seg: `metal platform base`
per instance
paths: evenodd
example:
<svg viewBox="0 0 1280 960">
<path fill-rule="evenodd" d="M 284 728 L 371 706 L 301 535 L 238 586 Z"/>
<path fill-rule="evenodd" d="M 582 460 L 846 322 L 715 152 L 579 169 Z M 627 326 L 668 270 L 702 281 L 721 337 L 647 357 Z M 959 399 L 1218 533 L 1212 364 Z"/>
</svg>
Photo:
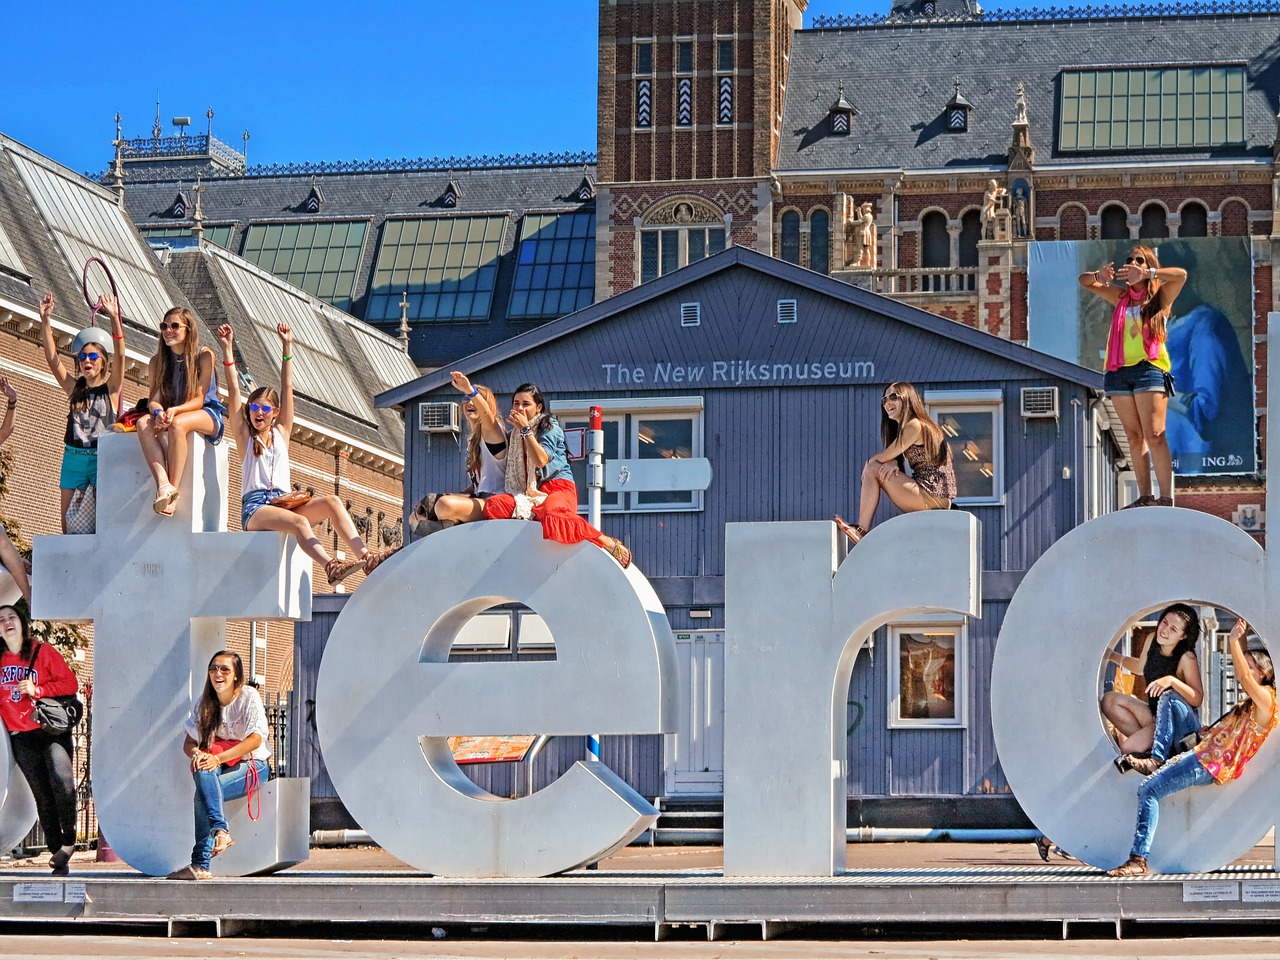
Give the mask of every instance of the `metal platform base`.
<svg viewBox="0 0 1280 960">
<path fill-rule="evenodd" d="M 644 927 L 661 940 L 676 926 L 704 927 L 709 940 L 728 932 L 740 939 L 747 924 L 767 939 L 784 930 L 817 925 L 862 925 L 904 932 L 928 923 L 1060 924 L 1062 937 L 1070 936 L 1074 925 L 1089 925 L 1094 935 L 1121 937 L 1136 925 L 1154 923 L 1228 922 L 1247 929 L 1280 921 L 1280 875 L 1270 868 L 1234 867 L 1208 874 L 1112 880 L 1085 866 L 1047 868 L 861 871 L 831 879 L 725 878 L 716 871 L 580 871 L 552 879 L 460 881 L 405 874 L 292 870 L 275 876 L 188 882 L 157 880 L 126 872 L 98 872 L 53 882 L 47 873 L 7 871 L 0 881 L 0 924 L 42 922 L 163 925 L 168 936 L 266 934 L 290 925 L 389 923 L 449 926 L 508 924 L 610 925 Z"/>
</svg>

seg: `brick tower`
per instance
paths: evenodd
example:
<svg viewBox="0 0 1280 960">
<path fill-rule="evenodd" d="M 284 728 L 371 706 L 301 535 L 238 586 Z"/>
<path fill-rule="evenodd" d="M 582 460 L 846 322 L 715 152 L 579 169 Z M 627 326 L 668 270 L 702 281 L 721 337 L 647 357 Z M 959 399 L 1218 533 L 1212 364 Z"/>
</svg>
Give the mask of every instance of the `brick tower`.
<svg viewBox="0 0 1280 960">
<path fill-rule="evenodd" d="M 772 171 L 777 152 L 792 30 L 798 29 L 808 0 L 600 0 L 600 18 L 596 298 L 603 299 L 736 244 L 771 253 Z"/>
</svg>

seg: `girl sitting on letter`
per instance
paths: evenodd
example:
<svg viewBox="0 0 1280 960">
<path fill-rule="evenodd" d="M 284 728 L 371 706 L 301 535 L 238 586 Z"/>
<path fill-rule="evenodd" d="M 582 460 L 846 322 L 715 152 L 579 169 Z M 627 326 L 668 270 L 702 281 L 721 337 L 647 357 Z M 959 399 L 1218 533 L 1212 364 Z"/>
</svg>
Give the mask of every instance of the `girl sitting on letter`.
<svg viewBox="0 0 1280 960">
<path fill-rule="evenodd" d="M 159 515 L 169 517 L 174 514 L 189 451 L 191 433 L 198 433 L 216 443 L 222 438 L 227 408 L 218 399 L 213 351 L 200 345 L 192 311 L 175 306 L 165 314 L 160 325 L 161 341 L 149 365 L 149 386 L 148 413 L 137 421 L 137 435 L 157 488 L 153 509 Z"/>
<path fill-rule="evenodd" d="M 224 810 L 224 801 L 241 798 L 270 778 L 268 737 L 269 731 L 264 707 L 256 689 L 246 686 L 242 661 L 238 655 L 224 649 L 212 657 L 199 703 L 193 709 L 185 728 L 184 753 L 188 756 L 195 786 L 195 843 L 190 864 L 169 875 L 169 879 L 199 880 L 211 878 L 210 860 L 233 845 Z"/>
<path fill-rule="evenodd" d="M 242 475 L 242 528 L 247 531 L 276 531 L 292 535 L 306 554 L 323 567 L 329 585 L 336 585 L 361 569 L 367 574 L 395 551 L 369 552 L 345 507 L 335 494 L 322 495 L 297 506 L 273 502 L 291 492 L 289 440 L 294 417 L 292 378 L 292 331 L 285 323 L 276 327 L 282 345 L 281 392 L 262 386 L 252 392 L 246 404 L 241 402 L 234 352 L 234 334 L 230 325 L 222 324 L 216 334 L 222 349 L 231 425 L 239 449 L 243 450 Z M 352 549 L 357 559 L 343 560 L 331 557 L 314 533 L 313 524 L 327 519 Z"/>
<path fill-rule="evenodd" d="M 910 383 L 896 382 L 886 387 L 881 404 L 881 432 L 884 449 L 866 461 L 861 474 L 858 523 L 851 526 L 838 515 L 833 518 L 840 530 L 856 545 L 870 529 L 882 492 L 902 511 L 911 512 L 935 509 L 949 509 L 957 491 L 952 455 L 942 431 L 929 415 L 917 391 Z M 902 472 L 904 459 L 912 467 L 910 477 Z"/>
</svg>

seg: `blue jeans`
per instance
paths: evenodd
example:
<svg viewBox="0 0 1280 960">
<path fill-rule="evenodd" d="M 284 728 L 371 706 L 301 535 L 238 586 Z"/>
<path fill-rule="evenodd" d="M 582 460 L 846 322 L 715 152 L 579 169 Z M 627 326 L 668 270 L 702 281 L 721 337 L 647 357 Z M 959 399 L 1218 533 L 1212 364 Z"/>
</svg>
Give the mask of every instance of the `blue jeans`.
<svg viewBox="0 0 1280 960">
<path fill-rule="evenodd" d="M 233 767 L 221 767 L 216 771 L 200 770 L 193 773 L 195 788 L 195 843 L 192 854 L 192 865 L 208 869 L 211 862 L 214 832 L 228 829 L 224 811 L 224 801 L 246 797 L 247 768 L 251 764 L 256 766 L 260 783 L 266 783 L 269 778 L 269 767 L 266 761 L 245 759 Z"/>
<path fill-rule="evenodd" d="M 1144 780 L 1138 790 L 1138 811 L 1136 828 L 1131 853 L 1145 858 L 1150 851 L 1158 822 L 1160 799 L 1173 793 L 1195 786 L 1211 784 L 1217 782 L 1200 762 L 1194 751 L 1188 751 L 1172 761 L 1163 765 L 1157 772 Z"/>
<path fill-rule="evenodd" d="M 1167 690 L 1157 701 L 1156 726 L 1151 754 L 1152 758 L 1163 764 L 1175 752 L 1177 744 L 1188 735 L 1200 731 L 1200 722 L 1198 712 L 1187 703 L 1179 694 L 1172 690 Z"/>
</svg>

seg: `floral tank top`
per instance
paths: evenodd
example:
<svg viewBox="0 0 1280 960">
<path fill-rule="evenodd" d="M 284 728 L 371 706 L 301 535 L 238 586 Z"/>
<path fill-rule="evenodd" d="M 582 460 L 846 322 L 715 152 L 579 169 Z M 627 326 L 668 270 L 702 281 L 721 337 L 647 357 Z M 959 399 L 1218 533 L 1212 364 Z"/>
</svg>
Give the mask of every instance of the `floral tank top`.
<svg viewBox="0 0 1280 960">
<path fill-rule="evenodd" d="M 1199 763 L 1221 784 L 1239 778 L 1247 764 L 1273 729 L 1277 726 L 1276 698 L 1274 692 L 1268 691 L 1272 699 L 1272 714 L 1270 722 L 1265 729 L 1259 728 L 1253 720 L 1253 703 L 1247 700 L 1238 705 L 1227 717 L 1212 727 L 1209 733 L 1194 749 Z"/>
</svg>

